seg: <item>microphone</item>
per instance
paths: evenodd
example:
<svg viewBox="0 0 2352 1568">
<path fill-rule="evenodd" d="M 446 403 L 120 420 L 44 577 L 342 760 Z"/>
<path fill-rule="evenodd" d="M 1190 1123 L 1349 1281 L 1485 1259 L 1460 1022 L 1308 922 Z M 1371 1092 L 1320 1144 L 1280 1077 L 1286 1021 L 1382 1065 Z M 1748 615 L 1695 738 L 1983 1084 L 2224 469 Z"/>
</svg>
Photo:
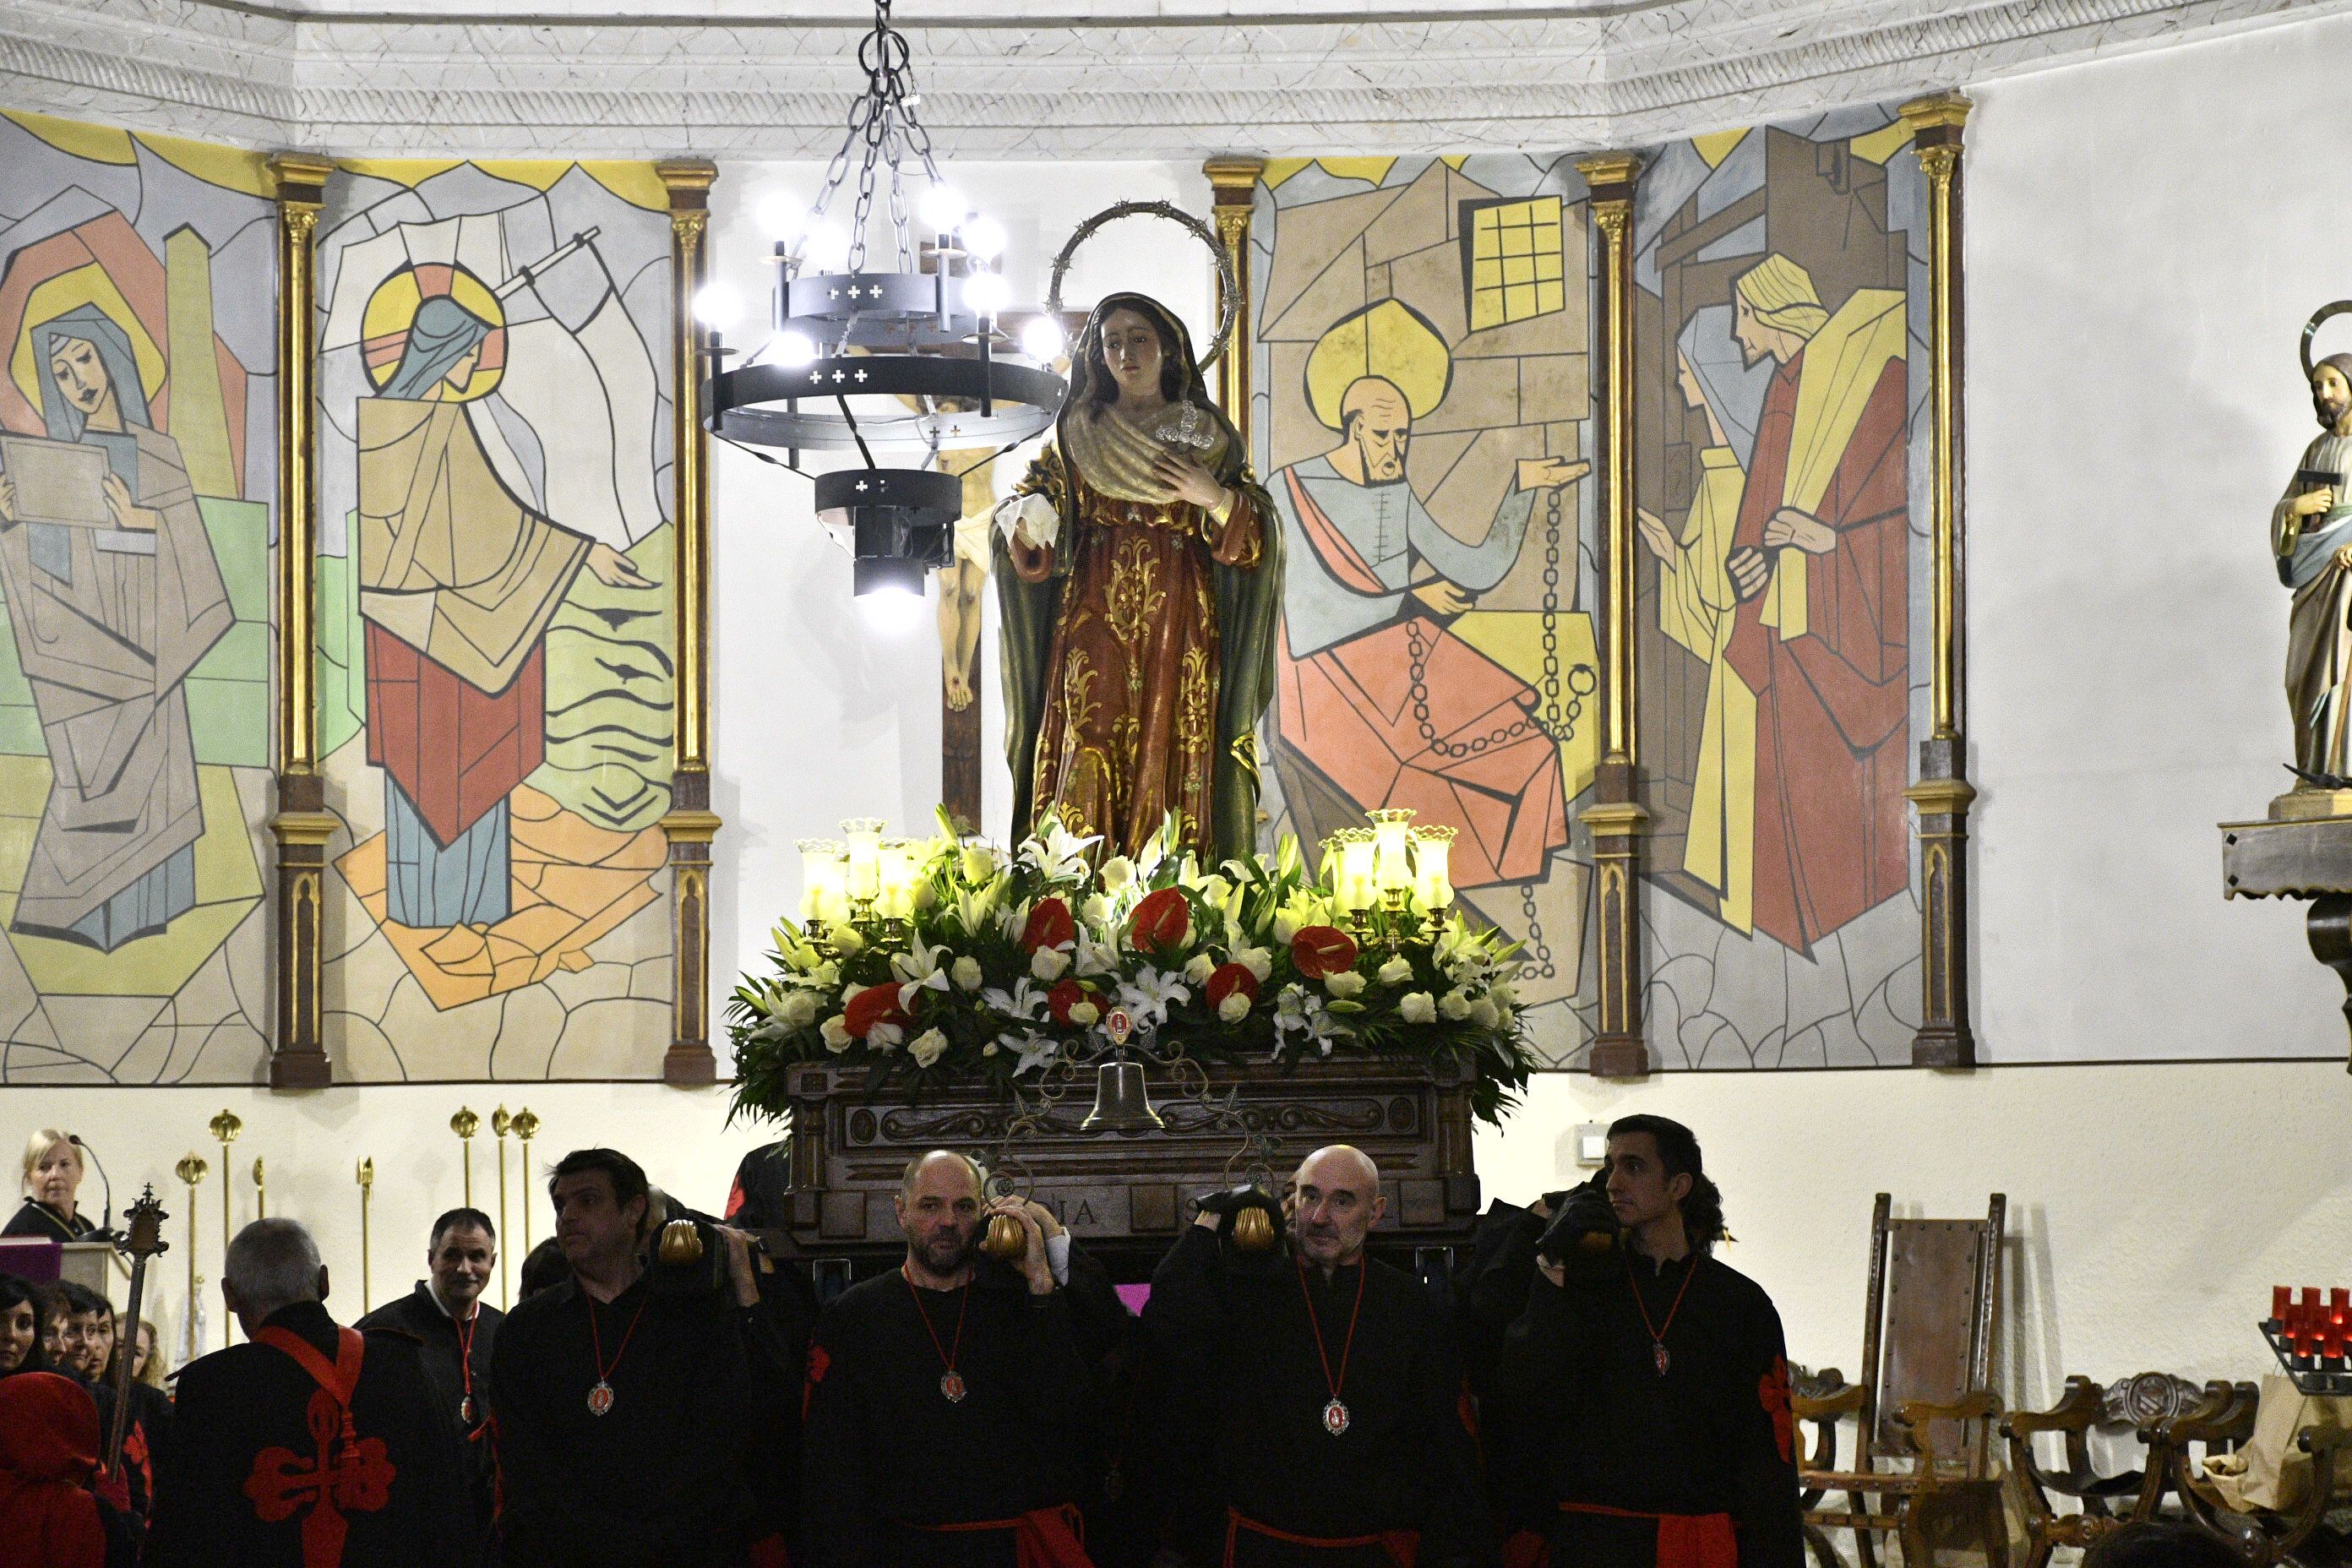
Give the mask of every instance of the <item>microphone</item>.
<svg viewBox="0 0 2352 1568">
<path fill-rule="evenodd" d="M 95 1152 L 79 1134 L 69 1134 L 68 1142 L 87 1157 L 100 1177 L 104 1194 L 105 1213 L 101 1234 L 111 1236 L 113 1232 L 111 1210 L 110 1182 Z"/>
</svg>

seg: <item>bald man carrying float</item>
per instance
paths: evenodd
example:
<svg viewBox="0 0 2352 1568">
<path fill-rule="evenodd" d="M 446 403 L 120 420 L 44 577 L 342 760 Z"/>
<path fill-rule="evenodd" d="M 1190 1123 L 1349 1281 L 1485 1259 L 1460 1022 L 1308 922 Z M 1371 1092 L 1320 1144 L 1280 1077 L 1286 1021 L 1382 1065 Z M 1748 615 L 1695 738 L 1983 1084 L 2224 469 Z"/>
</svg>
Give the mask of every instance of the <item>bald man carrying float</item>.
<svg viewBox="0 0 2352 1568">
<path fill-rule="evenodd" d="M 894 1206 L 908 1247 L 899 1268 L 851 1287 L 824 1310 L 810 1345 L 803 1433 L 803 1519 L 809 1559 L 818 1568 L 1088 1568 L 1078 1509 L 1097 1471 L 1104 1407 L 1098 1334 L 1108 1287 L 1090 1277 L 1073 1299 L 1068 1237 L 1048 1209 L 1013 1197 L 987 1201 L 981 1168 L 962 1153 L 935 1150 L 908 1163 Z M 1002 1212 L 1019 1220 L 1027 1247 L 1012 1265 L 982 1256 L 977 1246 L 987 1218 Z"/>
<path fill-rule="evenodd" d="M 1444 1314 L 1420 1281 L 1366 1256 L 1365 1237 L 1386 1212 L 1376 1165 L 1359 1150 L 1337 1144 L 1311 1153 L 1293 1176 L 1287 1238 L 1253 1253 L 1234 1240 L 1235 1214 L 1272 1203 L 1255 1189 L 1214 1195 L 1158 1268 L 1145 1316 L 1162 1429 L 1151 1437 L 1171 1507 L 1168 1544 L 1201 1568 L 1488 1568 L 1497 1554 L 1480 1489 L 1474 1443 L 1461 1415 L 1462 1368 Z"/>
</svg>

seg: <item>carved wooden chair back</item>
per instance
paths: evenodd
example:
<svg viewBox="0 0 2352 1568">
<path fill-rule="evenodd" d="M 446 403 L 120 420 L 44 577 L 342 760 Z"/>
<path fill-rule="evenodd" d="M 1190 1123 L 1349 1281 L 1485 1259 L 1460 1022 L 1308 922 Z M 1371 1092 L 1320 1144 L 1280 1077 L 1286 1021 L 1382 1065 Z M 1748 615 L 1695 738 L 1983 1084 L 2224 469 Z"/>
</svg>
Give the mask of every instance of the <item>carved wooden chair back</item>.
<svg viewBox="0 0 2352 1568">
<path fill-rule="evenodd" d="M 1859 1468 L 1869 1469 L 1874 1457 L 1916 1458 L 1922 1447 L 1902 1415 L 1906 1401 L 1950 1405 L 1990 1386 L 2006 1196 L 1993 1194 L 1984 1220 L 1897 1219 L 1891 1215 L 1891 1195 L 1882 1193 L 1875 1198 L 1864 1362 L 1868 1384 L 1858 1423 Z M 1990 1418 L 1930 1421 L 1927 1447 L 1942 1462 L 1958 1461 L 1962 1474 L 1989 1474 L 1994 1426 Z"/>
</svg>

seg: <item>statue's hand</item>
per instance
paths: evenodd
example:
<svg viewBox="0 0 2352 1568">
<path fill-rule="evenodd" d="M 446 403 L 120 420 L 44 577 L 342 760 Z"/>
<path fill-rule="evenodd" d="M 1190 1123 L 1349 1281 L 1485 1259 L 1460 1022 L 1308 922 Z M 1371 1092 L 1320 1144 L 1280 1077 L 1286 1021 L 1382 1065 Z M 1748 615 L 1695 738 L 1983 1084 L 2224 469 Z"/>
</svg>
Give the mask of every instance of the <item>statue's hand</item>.
<svg viewBox="0 0 2352 1568">
<path fill-rule="evenodd" d="M 1591 470 L 1591 461 L 1553 457 L 1519 459 L 1516 475 L 1517 488 L 1521 490 L 1558 488 L 1585 478 Z"/>
<path fill-rule="evenodd" d="M 2300 519 L 2323 514 L 2335 505 L 2336 491 L 2334 487 L 2324 486 L 2294 498 L 2287 503 L 2288 515 Z"/>
<path fill-rule="evenodd" d="M 2333 563 L 2338 570 L 2352 571 L 2352 542 L 2339 547 L 2333 554 Z"/>
<path fill-rule="evenodd" d="M 1195 458 L 1162 451 L 1154 456 L 1154 478 L 1171 492 L 1171 499 L 1181 500 L 1212 511 L 1229 500 L 1225 487 L 1219 483 L 1213 472 Z"/>
<path fill-rule="evenodd" d="M 1008 549 L 1016 575 L 1024 583 L 1034 584 L 1047 581 L 1052 574 L 1054 564 L 1054 547 L 1034 542 L 1024 529 L 1017 529 L 1007 540 Z"/>
</svg>

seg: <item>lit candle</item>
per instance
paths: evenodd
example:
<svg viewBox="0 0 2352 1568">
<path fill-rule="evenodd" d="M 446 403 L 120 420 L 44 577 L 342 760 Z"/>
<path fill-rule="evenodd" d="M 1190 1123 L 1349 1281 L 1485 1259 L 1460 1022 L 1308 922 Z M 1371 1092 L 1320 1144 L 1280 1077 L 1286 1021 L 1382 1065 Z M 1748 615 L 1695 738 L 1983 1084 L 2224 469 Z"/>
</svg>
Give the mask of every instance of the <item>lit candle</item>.
<svg viewBox="0 0 2352 1568">
<path fill-rule="evenodd" d="M 882 820 L 874 818 L 856 818 L 845 821 L 841 826 L 847 841 L 845 861 L 845 893 L 852 901 L 868 901 L 877 899 L 880 891 L 880 848 Z"/>
<path fill-rule="evenodd" d="M 1410 822 L 1415 813 L 1412 808 L 1387 808 L 1368 813 L 1372 822 L 1371 871 L 1378 892 L 1408 890 L 1414 884 L 1409 858 Z"/>
<path fill-rule="evenodd" d="M 1339 907 L 1350 912 L 1370 907 L 1378 898 L 1378 884 L 1375 873 L 1375 846 L 1371 835 L 1362 830 L 1349 830 L 1339 836 L 1340 867 L 1335 887 Z"/>
<path fill-rule="evenodd" d="M 845 909 L 843 847 L 838 841 L 811 838 L 799 840 L 803 884 L 802 912 L 805 920 L 826 921 L 838 920 Z"/>
<path fill-rule="evenodd" d="M 915 858 L 913 842 L 902 839 L 886 840 L 879 847 L 877 872 L 878 888 L 877 909 L 887 919 L 909 920 L 913 913 L 913 886 L 915 879 Z"/>
<path fill-rule="evenodd" d="M 2289 1318 L 2293 1293 L 2291 1286 L 2274 1285 L 2273 1289 L 2272 1321 L 2278 1323 L 2283 1332 Z"/>
<path fill-rule="evenodd" d="M 1450 882 L 1450 847 L 1458 831 L 1453 826 L 1441 825 L 1417 827 L 1413 835 L 1415 894 L 1425 910 L 1433 911 L 1448 907 L 1454 894 Z"/>
</svg>

